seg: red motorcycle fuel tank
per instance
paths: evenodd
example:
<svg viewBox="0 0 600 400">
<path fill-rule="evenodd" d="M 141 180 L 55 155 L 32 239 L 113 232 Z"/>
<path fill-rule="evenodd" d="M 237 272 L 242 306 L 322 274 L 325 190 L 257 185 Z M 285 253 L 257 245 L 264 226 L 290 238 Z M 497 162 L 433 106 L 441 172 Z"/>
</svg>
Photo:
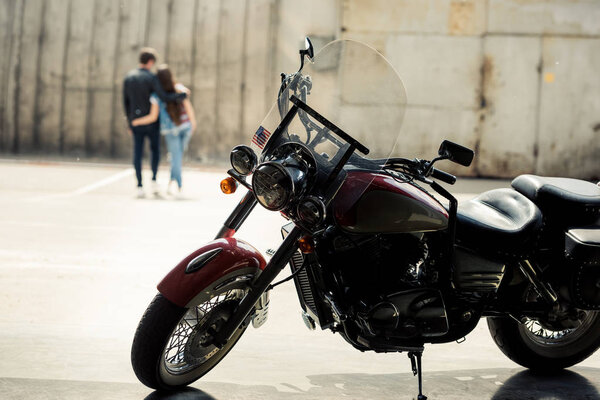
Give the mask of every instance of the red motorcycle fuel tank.
<svg viewBox="0 0 600 400">
<path fill-rule="evenodd" d="M 448 225 L 448 212 L 435 198 L 412 184 L 399 181 L 385 174 L 362 171 L 349 171 L 346 179 L 335 198 L 332 206 L 334 217 L 341 228 L 352 233 L 399 233 L 435 231 L 446 229 Z M 363 191 L 357 201 L 356 191 Z"/>
</svg>

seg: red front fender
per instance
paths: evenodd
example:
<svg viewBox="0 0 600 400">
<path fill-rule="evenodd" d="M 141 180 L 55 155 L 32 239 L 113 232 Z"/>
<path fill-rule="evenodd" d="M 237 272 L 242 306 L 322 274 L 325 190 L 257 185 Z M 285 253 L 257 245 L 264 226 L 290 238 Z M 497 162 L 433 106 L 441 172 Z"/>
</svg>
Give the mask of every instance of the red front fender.
<svg viewBox="0 0 600 400">
<path fill-rule="evenodd" d="M 168 273 L 158 285 L 158 291 L 171 302 L 181 307 L 186 307 L 194 298 L 200 292 L 221 278 L 235 271 L 244 270 L 258 272 L 266 267 L 266 262 L 260 252 L 244 241 L 234 238 L 223 238 L 221 239 L 213 240 L 184 258 L 175 268 Z M 191 261 L 204 254 L 219 248 L 223 249 L 201 267 L 193 272 L 186 273 L 186 269 Z"/>
</svg>

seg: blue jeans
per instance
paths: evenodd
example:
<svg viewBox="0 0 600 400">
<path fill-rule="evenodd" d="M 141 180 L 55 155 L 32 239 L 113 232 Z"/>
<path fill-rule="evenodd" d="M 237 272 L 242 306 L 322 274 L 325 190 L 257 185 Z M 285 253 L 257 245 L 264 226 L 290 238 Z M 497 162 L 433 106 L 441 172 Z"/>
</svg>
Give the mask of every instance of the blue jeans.
<svg viewBox="0 0 600 400">
<path fill-rule="evenodd" d="M 169 133 L 165 135 L 168 152 L 171 153 L 171 174 L 170 179 L 176 181 L 180 189 L 182 186 L 182 179 L 181 175 L 183 154 L 188 144 L 191 137 L 191 128 L 189 126 L 178 130 L 178 134 Z"/>
<path fill-rule="evenodd" d="M 152 180 L 156 180 L 156 176 L 160 157 L 160 139 L 159 126 L 157 122 L 148 125 L 131 127 L 133 133 L 134 145 L 134 152 L 133 163 L 135 168 L 138 187 L 142 187 L 142 161 L 144 150 L 144 140 L 147 136 L 150 142 L 151 156 Z"/>
</svg>

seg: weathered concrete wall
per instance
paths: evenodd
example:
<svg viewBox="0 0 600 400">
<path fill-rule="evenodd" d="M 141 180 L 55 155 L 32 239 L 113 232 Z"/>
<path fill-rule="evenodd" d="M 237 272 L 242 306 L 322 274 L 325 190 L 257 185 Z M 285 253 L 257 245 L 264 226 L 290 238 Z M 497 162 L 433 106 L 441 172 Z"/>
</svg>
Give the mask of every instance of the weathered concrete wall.
<svg viewBox="0 0 600 400">
<path fill-rule="evenodd" d="M 121 79 L 135 64 L 141 46 L 155 46 L 164 62 L 171 64 L 180 81 L 190 88 L 200 125 L 190 144 L 190 157 L 207 160 L 225 157 L 232 146 L 246 139 L 274 101 L 280 73 L 298 68 L 298 48 L 305 33 L 311 36 L 317 49 L 332 39 L 343 37 L 366 41 L 388 57 L 404 81 L 409 101 L 397 153 L 408 156 L 428 157 L 434 154 L 441 140 L 447 138 L 477 149 L 476 160 L 472 168 L 448 167 L 460 174 L 509 177 L 523 172 L 587 177 L 600 176 L 600 2 L 595 0 L 315 0 L 299 2 L 287 0 L 0 0 L 0 50 L 4 56 L 0 64 L 0 152 L 129 157 L 131 151 L 121 107 Z"/>
<path fill-rule="evenodd" d="M 458 0 L 377 0 L 366 2 L 344 0 L 342 10 L 341 36 L 359 39 L 372 44 L 391 60 L 405 83 L 409 101 L 399 148 L 399 153 L 424 157 L 431 156 L 441 139 L 448 138 L 476 149 L 476 160 L 468 173 L 475 175 L 511 177 L 521 173 L 532 173 L 581 177 L 600 177 L 600 47 L 600 2 L 572 0 Z M 466 170 L 457 165 L 451 170 L 464 174 Z"/>
<path fill-rule="evenodd" d="M 233 145 L 245 140 L 247 131 L 263 117 L 271 103 L 278 76 L 272 73 L 276 64 L 276 40 L 279 17 L 279 0 L 0 0 L 0 51 L 3 55 L 0 65 L 0 151 L 14 153 L 60 154 L 78 156 L 99 156 L 130 157 L 131 141 L 127 134 L 122 105 L 122 80 L 127 71 L 136 67 L 139 50 L 144 46 L 153 46 L 160 54 L 159 63 L 169 62 L 180 81 L 192 90 L 192 101 L 198 115 L 199 127 L 190 144 L 190 155 L 195 159 L 211 159 L 225 156 Z"/>
</svg>

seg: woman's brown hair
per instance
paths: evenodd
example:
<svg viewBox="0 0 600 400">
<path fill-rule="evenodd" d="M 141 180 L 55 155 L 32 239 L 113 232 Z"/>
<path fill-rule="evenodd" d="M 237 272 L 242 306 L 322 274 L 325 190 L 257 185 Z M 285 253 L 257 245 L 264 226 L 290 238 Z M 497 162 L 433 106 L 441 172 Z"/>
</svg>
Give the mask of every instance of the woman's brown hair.
<svg viewBox="0 0 600 400">
<path fill-rule="evenodd" d="M 175 93 L 175 81 L 172 73 L 167 64 L 163 64 L 158 67 L 157 74 L 159 81 L 165 92 L 170 93 Z M 180 105 L 175 102 L 167 102 L 166 107 L 168 113 L 172 121 L 177 125 L 181 125 L 180 114 Z"/>
</svg>

